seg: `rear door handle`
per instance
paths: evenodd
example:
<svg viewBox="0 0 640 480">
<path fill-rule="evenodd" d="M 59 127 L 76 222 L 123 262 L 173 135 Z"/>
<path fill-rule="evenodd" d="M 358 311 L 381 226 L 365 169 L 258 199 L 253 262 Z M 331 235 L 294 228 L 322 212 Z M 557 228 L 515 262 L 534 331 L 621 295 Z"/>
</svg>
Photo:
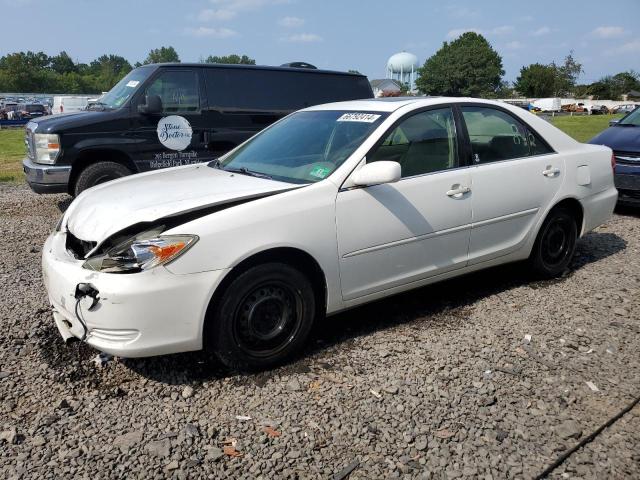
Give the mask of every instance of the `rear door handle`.
<svg viewBox="0 0 640 480">
<path fill-rule="evenodd" d="M 544 176 L 549 177 L 554 177 L 560 174 L 560 169 L 558 168 L 551 168 L 551 166 L 547 166 L 547 167 L 542 173 Z"/>
<path fill-rule="evenodd" d="M 446 193 L 449 197 L 458 198 L 471 191 L 471 190 L 468 186 L 453 185 L 451 190 L 448 190 Z"/>
</svg>

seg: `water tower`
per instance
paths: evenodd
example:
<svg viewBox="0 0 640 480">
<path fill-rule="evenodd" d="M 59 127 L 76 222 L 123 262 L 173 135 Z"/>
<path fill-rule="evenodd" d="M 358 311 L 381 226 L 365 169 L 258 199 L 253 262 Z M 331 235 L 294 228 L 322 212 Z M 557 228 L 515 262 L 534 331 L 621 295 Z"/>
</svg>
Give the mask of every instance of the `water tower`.
<svg viewBox="0 0 640 480">
<path fill-rule="evenodd" d="M 395 54 L 390 57 L 387 63 L 386 72 L 386 78 L 390 78 L 398 81 L 408 86 L 410 91 L 414 91 L 415 87 L 416 71 L 419 66 L 417 56 L 411 53 L 403 51 Z"/>
</svg>

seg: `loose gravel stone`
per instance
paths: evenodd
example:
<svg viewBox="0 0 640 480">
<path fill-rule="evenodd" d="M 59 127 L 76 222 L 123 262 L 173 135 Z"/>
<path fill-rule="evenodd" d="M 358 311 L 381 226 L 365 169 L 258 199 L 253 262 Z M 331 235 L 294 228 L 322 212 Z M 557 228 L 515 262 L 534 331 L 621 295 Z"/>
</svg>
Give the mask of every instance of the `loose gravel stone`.
<svg viewBox="0 0 640 480">
<path fill-rule="evenodd" d="M 580 240 L 570 269 L 562 278 L 547 282 L 531 281 L 521 264 L 497 268 L 410 292 L 327 318 L 312 336 L 301 358 L 272 371 L 249 375 L 226 371 L 210 354 L 190 353 L 145 359 L 96 358 L 98 353 L 84 344 L 64 344 L 55 328 L 41 277 L 40 252 L 45 239 L 69 204 L 68 196 L 36 196 L 25 186 L 0 183 L 0 322 L 0 478 L 117 478 L 294 479 L 329 478 L 357 461 L 349 480 L 377 478 L 532 478 L 629 403 L 640 391 L 640 213 L 626 210 Z M 568 459 L 551 478 L 640 478 L 640 405 Z"/>
</svg>

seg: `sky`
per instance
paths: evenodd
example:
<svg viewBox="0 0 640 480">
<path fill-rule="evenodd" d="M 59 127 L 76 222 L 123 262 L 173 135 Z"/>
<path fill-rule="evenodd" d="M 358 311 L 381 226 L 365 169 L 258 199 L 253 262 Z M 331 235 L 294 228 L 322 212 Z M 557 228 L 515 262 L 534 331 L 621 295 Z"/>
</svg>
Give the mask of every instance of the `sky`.
<svg viewBox="0 0 640 480">
<path fill-rule="evenodd" d="M 628 70 L 640 71 L 640 0 L 618 0 L 607 2 L 591 0 L 474 0 L 422 0 L 155 0 L 0 0 L 0 55 L 23 50 L 43 51 L 52 55 L 64 49 L 75 61 L 88 62 L 104 53 L 120 54 L 132 63 L 143 60 L 151 48 L 174 45 L 182 61 L 196 61 L 209 55 L 246 54 L 262 65 L 277 65 L 292 61 L 305 61 L 322 68 L 337 70 L 356 69 L 370 78 L 384 78 L 386 61 L 395 52 L 408 51 L 418 56 L 420 65 L 446 42 L 469 30 L 482 33 L 502 57 L 506 80 L 514 81 L 522 66 L 534 63 L 561 62 L 571 49 L 584 70 L 579 83 L 590 83 L 606 75 Z"/>
</svg>

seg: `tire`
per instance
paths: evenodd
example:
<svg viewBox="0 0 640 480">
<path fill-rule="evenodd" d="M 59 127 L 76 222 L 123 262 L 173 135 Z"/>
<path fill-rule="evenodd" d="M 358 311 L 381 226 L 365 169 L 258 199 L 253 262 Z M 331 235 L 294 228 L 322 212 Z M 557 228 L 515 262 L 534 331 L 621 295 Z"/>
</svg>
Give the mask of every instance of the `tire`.
<svg viewBox="0 0 640 480">
<path fill-rule="evenodd" d="M 550 212 L 541 227 L 529 259 L 532 270 L 536 277 L 544 279 L 556 278 L 566 270 L 574 255 L 577 241 L 577 228 L 576 221 L 571 211 L 565 208 L 554 208 Z"/>
<path fill-rule="evenodd" d="M 77 177 L 73 191 L 75 197 L 83 191 L 98 184 L 102 183 L 129 175 L 133 173 L 130 169 L 120 163 L 109 161 L 101 161 L 90 165 L 83 169 Z"/>
<path fill-rule="evenodd" d="M 312 284 L 304 274 L 289 265 L 280 263 L 267 263 L 255 266 L 242 273 L 233 280 L 213 307 L 213 315 L 208 319 L 207 344 L 223 364 L 235 370 L 246 371 L 265 370 L 281 364 L 299 350 L 304 344 L 312 328 L 316 314 L 316 303 Z"/>
</svg>

